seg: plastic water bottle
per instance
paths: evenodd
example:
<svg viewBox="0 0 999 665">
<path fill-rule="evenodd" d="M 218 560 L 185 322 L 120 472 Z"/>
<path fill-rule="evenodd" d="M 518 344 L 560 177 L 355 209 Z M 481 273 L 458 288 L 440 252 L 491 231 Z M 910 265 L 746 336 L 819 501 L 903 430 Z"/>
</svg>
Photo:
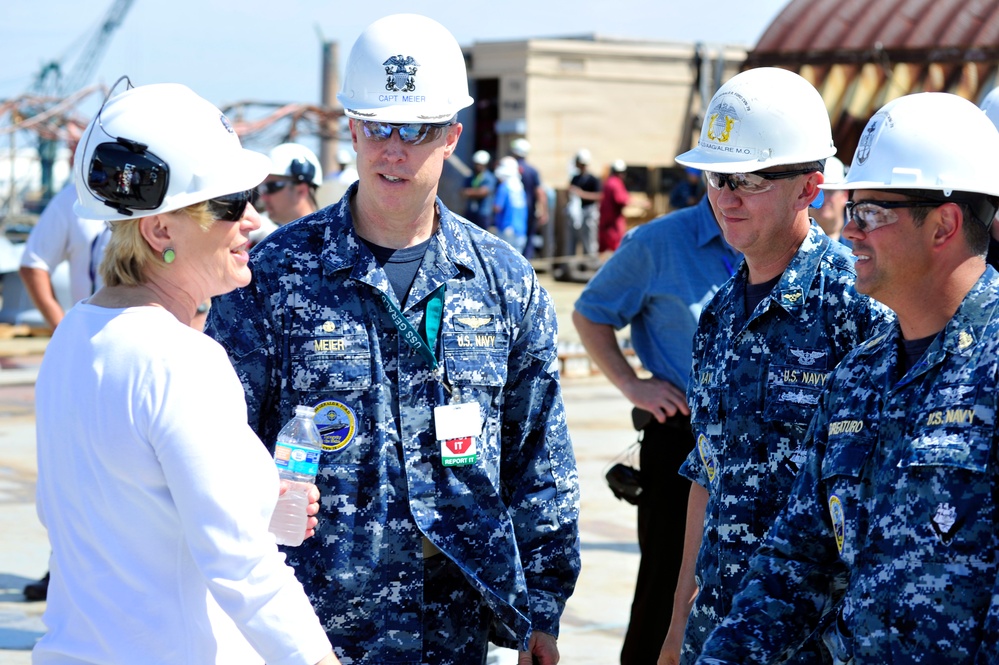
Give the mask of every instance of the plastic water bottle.
<svg viewBox="0 0 999 665">
<path fill-rule="evenodd" d="M 281 479 L 288 481 L 290 486 L 287 492 L 279 497 L 269 527 L 270 532 L 275 535 L 278 545 L 299 546 L 304 540 L 307 522 L 308 486 L 313 483 L 317 473 L 321 449 L 321 437 L 314 421 L 315 411 L 309 406 L 297 405 L 294 417 L 285 424 L 279 433 L 275 447 L 274 459 Z"/>
</svg>

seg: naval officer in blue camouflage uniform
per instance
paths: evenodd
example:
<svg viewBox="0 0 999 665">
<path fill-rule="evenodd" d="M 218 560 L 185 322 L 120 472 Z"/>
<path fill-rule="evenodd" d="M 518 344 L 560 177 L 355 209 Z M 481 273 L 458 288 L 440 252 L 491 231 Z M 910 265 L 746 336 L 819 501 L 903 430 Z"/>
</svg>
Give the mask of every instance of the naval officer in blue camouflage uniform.
<svg viewBox="0 0 999 665">
<path fill-rule="evenodd" d="M 835 153 L 827 111 L 818 92 L 799 75 L 781 69 L 765 68 L 742 72 L 721 87 L 712 99 L 697 147 L 677 157 L 677 162 L 705 171 L 709 198 L 727 242 L 745 255 L 742 266 L 703 309 L 695 336 L 693 365 L 687 393 L 695 445 L 679 473 L 691 480 L 683 564 L 675 596 L 673 617 L 659 663 L 693 663 L 710 631 L 725 617 L 750 557 L 768 531 L 785 500 L 805 454 L 804 435 L 830 371 L 842 357 L 889 316 L 883 307 L 854 291 L 854 263 L 845 246 L 830 240 L 808 216 L 808 208 L 819 195 L 824 160 Z M 824 663 L 824 648 L 814 639 L 803 645 L 790 663 Z"/>
<path fill-rule="evenodd" d="M 811 449 L 785 508 L 751 566 L 732 611 L 708 641 L 700 663 L 774 663 L 785 648 L 819 624 L 818 609 L 825 605 L 829 580 L 845 570 L 850 582 L 825 636 L 838 664 L 867 665 L 909 663 L 986 665 L 999 662 L 999 456 L 996 419 L 999 406 L 999 274 L 985 263 L 989 232 L 999 195 L 999 135 L 981 110 L 962 98 L 944 93 L 919 93 L 893 100 L 872 117 L 865 128 L 846 181 L 832 187 L 852 190 L 846 234 L 858 259 L 856 288 L 893 308 L 898 322 L 849 354 L 830 377 L 810 429 Z"/>
<path fill-rule="evenodd" d="M 339 99 L 349 119 L 360 179 L 339 202 L 276 231 L 254 249 L 252 285 L 214 304 L 208 331 L 225 345 L 246 390 L 250 425 L 270 444 L 297 404 L 313 405 L 324 445 L 318 478 L 324 518 L 307 544 L 286 551 L 344 665 L 484 664 L 489 640 L 521 650 L 521 663 L 556 664 L 559 619 L 578 575 L 578 481 L 558 382 L 555 313 L 530 264 L 509 245 L 449 211 L 436 196 L 444 160 L 453 153 L 462 130 L 455 114 L 471 104 L 461 49 L 445 27 L 420 15 L 393 15 L 369 25 L 351 50 Z"/>
</svg>

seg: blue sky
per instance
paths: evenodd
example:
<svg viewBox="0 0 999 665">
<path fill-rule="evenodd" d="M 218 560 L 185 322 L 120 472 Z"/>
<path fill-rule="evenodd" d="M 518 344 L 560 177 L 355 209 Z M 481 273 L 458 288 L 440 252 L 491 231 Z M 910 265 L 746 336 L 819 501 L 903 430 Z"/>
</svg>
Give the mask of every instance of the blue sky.
<svg viewBox="0 0 999 665">
<path fill-rule="evenodd" d="M 471 0 L 345 2 L 338 0 L 136 0 L 115 33 L 90 83 L 110 84 L 125 72 L 136 85 L 169 81 L 184 83 L 219 106 L 245 100 L 318 103 L 320 94 L 321 39 L 339 41 L 341 67 L 355 38 L 366 25 L 384 15 L 402 12 L 424 13 L 446 25 L 463 46 L 476 42 L 598 33 L 612 37 L 752 46 L 788 0 L 714 0 L 708 3 L 685 0 L 622 0 L 610 4 L 604 0 L 498 0 L 494 3 Z M 113 0 L 4 0 L 4 17 L 0 25 L 0 100 L 25 93 L 45 62 L 64 58 L 70 68 L 113 4 Z"/>
</svg>

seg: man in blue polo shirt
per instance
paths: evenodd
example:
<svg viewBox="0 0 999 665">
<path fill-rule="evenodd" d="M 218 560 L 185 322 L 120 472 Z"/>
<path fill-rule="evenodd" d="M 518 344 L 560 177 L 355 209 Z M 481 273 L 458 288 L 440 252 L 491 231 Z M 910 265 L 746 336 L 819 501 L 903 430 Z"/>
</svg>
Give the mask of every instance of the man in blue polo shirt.
<svg viewBox="0 0 999 665">
<path fill-rule="evenodd" d="M 640 460 L 643 491 L 638 502 L 638 535 L 642 554 L 629 625 L 621 656 L 622 665 L 645 665 L 656 660 L 669 626 L 672 600 L 682 557 L 685 510 L 690 484 L 676 473 L 694 444 L 684 392 L 691 367 L 692 341 L 701 309 L 741 263 L 741 256 L 724 241 L 706 196 L 695 206 L 678 211 L 634 229 L 587 285 L 575 305 L 573 319 L 585 348 L 600 368 L 648 421 L 643 430 Z M 631 325 L 631 339 L 636 353 L 652 377 L 640 378 L 621 352 L 614 331 Z"/>
</svg>

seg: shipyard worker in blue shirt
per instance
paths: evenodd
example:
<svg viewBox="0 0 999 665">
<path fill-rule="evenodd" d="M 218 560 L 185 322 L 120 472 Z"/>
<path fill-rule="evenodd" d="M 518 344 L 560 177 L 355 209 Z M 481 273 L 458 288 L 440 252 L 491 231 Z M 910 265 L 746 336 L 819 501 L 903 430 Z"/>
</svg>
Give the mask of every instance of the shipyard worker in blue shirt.
<svg viewBox="0 0 999 665">
<path fill-rule="evenodd" d="M 750 566 L 731 612 L 706 643 L 700 663 L 777 663 L 789 647 L 820 624 L 817 609 L 827 604 L 829 581 L 845 571 L 849 583 L 824 636 L 837 663 L 860 665 L 911 663 L 983 664 L 999 662 L 999 428 L 999 274 L 985 263 L 989 232 L 999 195 L 999 135 L 981 110 L 963 98 L 945 93 L 919 93 L 892 100 L 873 116 L 865 128 L 845 182 L 832 187 L 852 191 L 846 233 L 858 258 L 856 288 L 891 307 L 898 321 L 848 355 L 831 375 L 810 428 L 810 449 L 787 504 Z"/>
<path fill-rule="evenodd" d="M 349 119 L 359 178 L 339 202 L 278 229 L 253 250 L 251 285 L 213 303 L 208 331 L 226 347 L 246 392 L 250 424 L 269 445 L 298 403 L 314 407 L 324 446 L 316 483 L 322 493 L 324 518 L 307 544 L 285 550 L 342 660 L 353 664 L 416 663 L 435 665 L 484 665 L 489 640 L 521 651 L 521 663 L 556 664 L 559 618 L 578 576 L 578 479 L 559 386 L 555 311 L 528 261 L 505 242 L 450 212 L 436 195 L 444 161 L 455 149 L 463 128 L 454 120 L 459 110 L 470 105 L 463 55 L 454 37 L 439 23 L 418 15 L 392 15 L 368 25 L 351 50 L 339 99 Z"/>
<path fill-rule="evenodd" d="M 743 253 L 743 264 L 702 311 L 694 341 L 693 364 L 687 389 L 695 446 L 679 472 L 691 481 L 683 566 L 678 582 L 672 620 L 659 663 L 693 663 L 709 633 L 727 614 L 748 562 L 786 500 L 796 474 L 807 453 L 805 434 L 824 384 L 838 361 L 891 317 L 885 308 L 854 290 L 854 262 L 846 247 L 829 239 L 807 213 L 823 181 L 823 161 L 835 152 L 827 110 L 818 92 L 803 77 L 783 69 L 759 68 L 739 73 L 720 88 L 711 100 L 697 146 L 676 158 L 676 162 L 704 170 L 709 198 L 727 243 Z M 798 645 L 790 662 L 811 665 L 827 662 L 828 654 L 815 638 Z"/>
<path fill-rule="evenodd" d="M 646 665 L 656 662 L 671 619 L 671 604 L 682 559 L 689 481 L 676 475 L 694 444 L 684 391 L 691 367 L 693 337 L 701 310 L 741 262 L 741 256 L 726 243 L 706 197 L 696 205 L 639 226 L 624 236 L 622 244 L 587 284 L 575 305 L 573 320 L 587 351 L 608 378 L 635 406 L 637 414 L 646 416 L 641 438 L 640 459 L 642 492 L 638 500 L 638 534 L 641 558 L 629 623 L 621 654 L 621 665 Z M 652 376 L 640 377 L 621 351 L 614 331 L 629 326 L 632 345 L 643 366 Z"/>
</svg>

